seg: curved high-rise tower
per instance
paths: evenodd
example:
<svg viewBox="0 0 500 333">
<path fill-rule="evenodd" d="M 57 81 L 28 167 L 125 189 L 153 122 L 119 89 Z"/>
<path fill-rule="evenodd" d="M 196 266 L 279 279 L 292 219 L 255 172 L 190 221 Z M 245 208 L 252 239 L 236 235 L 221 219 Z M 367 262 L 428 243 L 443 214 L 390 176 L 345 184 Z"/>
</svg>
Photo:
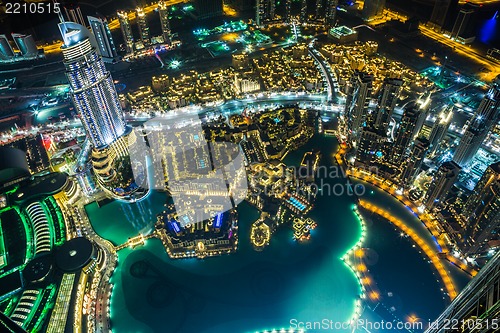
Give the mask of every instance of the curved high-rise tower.
<svg viewBox="0 0 500 333">
<path fill-rule="evenodd" d="M 97 44 L 94 37 L 87 28 L 79 24 L 71 22 L 62 22 L 59 26 L 64 42 L 62 49 L 67 78 L 70 84 L 71 94 L 76 110 L 80 115 L 87 135 L 95 149 L 104 148 L 115 141 L 125 133 L 126 125 L 123 112 L 110 74 L 97 52 Z"/>
<path fill-rule="evenodd" d="M 75 108 L 80 115 L 87 136 L 93 147 L 91 159 L 94 173 L 101 188 L 112 196 L 124 199 L 138 200 L 148 191 L 143 191 L 140 185 L 144 179 L 145 175 L 138 181 L 134 178 L 130 156 L 129 146 L 138 138 L 126 125 L 123 111 L 113 81 L 100 56 L 97 52 L 97 44 L 93 35 L 88 29 L 79 24 L 71 22 L 61 22 L 59 26 L 64 42 L 62 48 L 71 95 Z"/>
</svg>

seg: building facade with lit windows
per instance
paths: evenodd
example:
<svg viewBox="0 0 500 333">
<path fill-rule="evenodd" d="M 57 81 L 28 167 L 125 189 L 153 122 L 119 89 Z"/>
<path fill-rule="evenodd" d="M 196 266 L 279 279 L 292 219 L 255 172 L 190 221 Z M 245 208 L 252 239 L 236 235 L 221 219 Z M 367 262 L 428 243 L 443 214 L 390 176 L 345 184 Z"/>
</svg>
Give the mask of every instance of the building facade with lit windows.
<svg viewBox="0 0 500 333">
<path fill-rule="evenodd" d="M 461 170 L 461 167 L 453 161 L 447 161 L 442 164 L 437 170 L 429 187 L 425 196 L 424 204 L 428 210 L 433 209 L 439 202 L 443 202 L 446 198 L 448 194 L 452 187 L 455 183 Z"/>
<path fill-rule="evenodd" d="M 493 82 L 493 85 L 482 100 L 479 106 L 469 124 L 456 149 L 453 159 L 456 163 L 462 166 L 466 166 L 470 164 L 481 146 L 487 137 L 489 133 L 498 122 L 500 114 L 500 76 L 497 76 Z"/>
<path fill-rule="evenodd" d="M 326 0 L 326 19 L 325 21 L 327 25 L 331 26 L 335 26 L 337 16 L 337 12 L 338 0 Z"/>
<path fill-rule="evenodd" d="M 124 11 L 118 11 L 117 14 L 125 45 L 126 49 L 126 52 L 129 53 L 133 52 L 134 48 L 134 39 L 130 23 L 128 16 L 128 13 Z"/>
<path fill-rule="evenodd" d="M 137 23 L 139 30 L 140 37 L 142 42 L 145 47 L 151 44 L 151 38 L 149 26 L 147 20 L 147 18 L 142 7 L 138 7 L 137 9 L 136 7 L 137 17 Z"/>
<path fill-rule="evenodd" d="M 82 122 L 88 138 L 90 139 L 94 148 L 99 149 L 107 146 L 116 140 L 125 133 L 126 127 L 124 116 L 111 76 L 97 52 L 97 44 L 93 36 L 87 28 L 72 22 L 67 22 L 59 24 L 64 40 L 62 48 L 67 77 L 70 84 L 71 96 L 76 110 L 81 116 Z"/>
<path fill-rule="evenodd" d="M 135 136 L 131 129 L 127 127 L 118 96 L 111 77 L 97 51 L 97 44 L 93 36 L 87 28 L 72 22 L 62 22 L 59 26 L 64 42 L 62 49 L 67 78 L 70 83 L 70 92 L 76 110 L 80 115 L 87 136 L 93 147 L 91 157 L 94 172 L 98 183 L 105 192 L 114 197 L 125 198 L 135 201 L 145 193 L 137 183 L 132 170 L 129 147 L 134 142 Z"/>
<path fill-rule="evenodd" d="M 346 98 L 345 113 L 348 124 L 347 124 L 351 138 L 355 139 L 359 137 L 359 134 L 366 120 L 370 98 L 372 93 L 373 75 L 356 71 L 351 78 Z"/>
<path fill-rule="evenodd" d="M 258 26 L 262 26 L 266 23 L 275 19 L 275 13 L 276 5 L 275 0 L 257 0 L 256 5 L 256 23 Z"/>
<path fill-rule="evenodd" d="M 433 126 L 429 135 L 430 148 L 429 151 L 429 156 L 432 157 L 438 150 L 442 141 L 445 137 L 447 133 L 450 126 L 453 113 L 453 106 L 449 107 L 445 107 L 438 116 Z"/>
<path fill-rule="evenodd" d="M 464 249 L 469 256 L 476 256 L 486 253 L 490 250 L 495 248 L 499 239 L 500 225 L 500 161 L 489 166 L 477 184 L 472 193 L 464 205 L 462 216 L 465 222 L 465 227 L 463 232 L 465 240 L 465 244 Z"/>
<path fill-rule="evenodd" d="M 413 139 L 413 136 L 419 115 L 419 111 L 417 106 L 415 103 L 411 103 L 405 106 L 403 115 L 396 134 L 395 140 L 390 152 L 390 159 L 393 164 L 397 164 L 402 161 Z"/>
<path fill-rule="evenodd" d="M 165 1 L 159 1 L 158 4 L 158 11 L 159 13 L 162 32 L 162 35 L 165 43 L 170 44 L 171 42 L 171 32 L 170 23 L 168 15 L 169 11 L 168 10 L 168 6 Z"/>
<path fill-rule="evenodd" d="M 374 119 L 374 126 L 383 130 L 383 131 L 387 131 L 392 115 L 402 89 L 403 82 L 401 79 L 393 78 L 386 78 L 379 93 L 377 107 Z"/>
<path fill-rule="evenodd" d="M 401 180 L 401 185 L 405 187 L 411 187 L 420 169 L 428 151 L 430 144 L 428 140 L 424 138 L 417 138 L 413 146 L 409 158 L 405 162 L 402 167 Z"/>
<path fill-rule="evenodd" d="M 385 133 L 382 131 L 373 127 L 364 127 L 361 132 L 359 143 L 356 153 L 355 165 L 370 166 L 377 157 L 377 153 L 379 155 L 386 137 Z"/>
<path fill-rule="evenodd" d="M 92 31 L 94 35 L 97 42 L 98 46 L 99 53 L 104 61 L 109 62 L 113 62 L 117 60 L 118 56 L 116 48 L 107 22 L 105 18 L 104 19 L 88 16 L 88 20 Z"/>
</svg>

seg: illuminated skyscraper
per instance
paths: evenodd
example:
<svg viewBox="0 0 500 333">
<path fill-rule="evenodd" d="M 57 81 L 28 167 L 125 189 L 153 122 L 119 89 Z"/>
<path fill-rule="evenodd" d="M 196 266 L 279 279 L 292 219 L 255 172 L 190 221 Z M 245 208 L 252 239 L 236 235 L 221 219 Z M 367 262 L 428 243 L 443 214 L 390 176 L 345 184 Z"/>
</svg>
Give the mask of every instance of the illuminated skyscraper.
<svg viewBox="0 0 500 333">
<path fill-rule="evenodd" d="M 428 91 L 422 95 L 417 99 L 416 104 L 417 105 L 419 114 L 414 128 L 413 134 L 413 138 L 415 138 L 420 135 L 419 134 L 425 123 L 430 111 L 431 99 L 432 91 Z"/>
<path fill-rule="evenodd" d="M 321 19 L 325 17 L 324 9 L 323 0 L 316 0 L 315 9 L 315 18 L 317 19 Z"/>
<path fill-rule="evenodd" d="M 500 161 L 489 166 L 475 187 L 473 192 L 469 197 L 464 206 L 462 215 L 466 225 L 463 236 L 466 242 L 465 249 L 469 255 L 475 255 L 489 250 L 488 242 L 498 240 L 500 235 Z"/>
<path fill-rule="evenodd" d="M 70 22 L 63 22 L 58 25 L 64 41 L 62 48 L 67 77 L 70 84 L 71 96 L 76 110 L 81 115 L 81 119 L 87 135 L 96 149 L 105 147 L 116 140 L 125 133 L 126 126 L 124 116 L 113 81 L 97 51 L 97 44 L 94 37 L 88 29 L 76 23 Z"/>
<path fill-rule="evenodd" d="M 338 0 L 326 0 L 326 16 L 325 23 L 331 27 L 335 26 L 337 13 Z"/>
<path fill-rule="evenodd" d="M 450 125 L 453 114 L 453 106 L 449 107 L 445 107 L 438 116 L 432 128 L 431 132 L 429 136 L 430 148 L 428 153 L 430 157 L 434 156 L 447 133 Z"/>
<path fill-rule="evenodd" d="M 430 145 L 428 140 L 424 138 L 417 138 L 411 150 L 410 156 L 405 162 L 402 167 L 403 171 L 401 175 L 401 185 L 405 187 L 411 186 L 419 172 L 424 159 L 426 155 Z"/>
<path fill-rule="evenodd" d="M 385 7 L 385 0 L 365 0 L 364 2 L 364 6 L 362 12 L 363 17 L 365 20 L 369 20 L 382 15 Z"/>
<path fill-rule="evenodd" d="M 419 115 L 419 109 L 416 103 L 412 102 L 405 106 L 403 115 L 401 119 L 391 151 L 389 152 L 390 156 L 390 161 L 394 164 L 398 165 L 403 160 L 407 150 L 409 147 L 413 139 L 413 135 L 415 128 Z"/>
<path fill-rule="evenodd" d="M 398 101 L 399 96 L 401 91 L 403 82 L 401 79 L 393 78 L 386 78 L 382 86 L 381 91 L 378 98 L 377 108 L 375 113 L 374 122 L 374 126 L 383 130 L 383 131 L 387 131 L 394 109 Z"/>
<path fill-rule="evenodd" d="M 454 9 L 458 4 L 458 0 L 435 0 L 435 4 L 430 18 L 429 23 L 435 27 L 440 29 L 444 27 L 452 13 Z"/>
<path fill-rule="evenodd" d="M 137 23 L 139 28 L 139 32 L 141 40 L 145 47 L 151 44 L 150 33 L 149 27 L 147 22 L 147 18 L 142 7 L 138 7 L 136 8 L 137 16 Z"/>
<path fill-rule="evenodd" d="M 435 174 L 425 196 L 424 203 L 427 209 L 431 210 L 436 204 L 445 200 L 450 190 L 456 181 L 461 170 L 461 167 L 453 161 L 447 161 L 442 164 L 438 169 Z"/>
<path fill-rule="evenodd" d="M 267 21 L 271 21 L 275 19 L 275 5 L 276 7 L 275 1 L 277 0 L 257 0 L 256 5 L 256 23 L 259 27 L 260 26 L 264 25 Z"/>
<path fill-rule="evenodd" d="M 285 20 L 287 23 L 291 23 L 292 17 L 291 8 L 292 4 L 292 0 L 285 0 Z"/>
<path fill-rule="evenodd" d="M 158 4 L 158 10 L 160 18 L 161 25 L 163 38 L 164 38 L 164 42 L 170 44 L 171 42 L 171 33 L 170 22 L 168 16 L 168 8 L 167 4 L 163 1 L 159 1 Z"/>
<path fill-rule="evenodd" d="M 359 165 L 370 166 L 375 159 L 382 156 L 380 152 L 381 152 L 382 145 L 386 138 L 385 132 L 370 126 L 364 127 L 361 131 L 360 137 L 359 144 L 357 148 L 355 161 L 355 165 Z"/>
<path fill-rule="evenodd" d="M 8 60 L 12 59 L 15 55 L 6 35 L 0 35 L 0 60 Z"/>
<path fill-rule="evenodd" d="M 38 54 L 38 50 L 34 39 L 31 35 L 26 35 L 15 33 L 11 33 L 12 36 L 16 45 L 20 52 L 23 57 L 34 57 Z"/>
<path fill-rule="evenodd" d="M 116 48 L 114 44 L 110 30 L 107 22 L 105 18 L 102 19 L 90 16 L 88 16 L 88 20 L 93 33 L 97 42 L 98 46 L 99 53 L 104 61 L 108 62 L 112 62 L 118 60 L 118 56 Z"/>
<path fill-rule="evenodd" d="M 223 13 L 223 0 L 195 0 L 195 6 L 198 13 L 198 18 L 202 19 L 207 18 L 221 16 Z"/>
<path fill-rule="evenodd" d="M 461 166 L 465 166 L 469 165 L 483 143 L 489 133 L 498 122 L 500 111 L 500 76 L 497 76 L 495 79 L 491 88 L 482 100 L 459 143 L 454 155 L 453 160 Z"/>
<path fill-rule="evenodd" d="M 307 0 L 301 0 L 300 20 L 301 22 L 305 22 L 307 19 Z"/>
<path fill-rule="evenodd" d="M 66 16 L 67 20 L 73 22 L 77 23 L 83 26 L 86 26 L 80 7 L 76 2 L 70 1 L 63 6 Z"/>
<path fill-rule="evenodd" d="M 359 138 L 359 134 L 366 121 L 367 112 L 372 91 L 373 76 L 363 72 L 358 72 L 356 71 L 351 78 L 348 88 L 345 109 L 345 116 L 347 120 L 347 124 L 350 138 L 354 139 Z"/>
<path fill-rule="evenodd" d="M 436 320 L 432 321 L 432 325 L 427 329 L 425 333 L 473 332 L 478 333 L 489 333 L 498 332 L 498 320 L 500 316 L 500 251 L 492 258 L 466 286 L 441 315 Z M 457 330 L 451 330 L 449 324 L 457 322 Z"/>
<path fill-rule="evenodd" d="M 127 127 L 118 96 L 111 77 L 97 51 L 97 43 L 91 32 L 83 26 L 72 22 L 63 22 L 58 25 L 63 37 L 62 51 L 68 80 L 70 84 L 70 92 L 75 108 L 80 115 L 85 132 L 93 147 L 91 157 L 93 171 L 101 188 L 111 196 L 134 201 L 146 194 L 148 190 L 143 190 L 140 184 L 143 184 L 146 177 L 145 172 L 140 173 L 138 182 L 132 170 L 132 163 L 130 157 L 130 147 L 137 139 L 136 134 Z M 136 161 L 136 165 L 142 161 Z"/>
<path fill-rule="evenodd" d="M 134 39 L 133 36 L 127 12 L 123 11 L 118 11 L 117 13 L 125 45 L 126 45 L 126 52 L 129 53 L 133 52 Z"/>
</svg>

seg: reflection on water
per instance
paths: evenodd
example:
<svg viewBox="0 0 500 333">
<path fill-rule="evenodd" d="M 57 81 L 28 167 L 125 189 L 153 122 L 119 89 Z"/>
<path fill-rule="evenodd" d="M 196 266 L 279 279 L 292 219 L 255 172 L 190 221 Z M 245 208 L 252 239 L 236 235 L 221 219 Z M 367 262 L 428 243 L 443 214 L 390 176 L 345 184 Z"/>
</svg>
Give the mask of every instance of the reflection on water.
<svg viewBox="0 0 500 333">
<path fill-rule="evenodd" d="M 361 228 L 351 209 L 354 200 L 351 196 L 337 197 L 319 196 L 311 215 L 318 223 L 309 242 L 302 244 L 292 241 L 292 229 L 284 226 L 274 234 L 269 246 L 261 252 L 254 251 L 249 240 L 250 226 L 259 213 L 246 202 L 238 206 L 240 242 L 238 252 L 227 256 L 204 259 L 172 260 L 168 258 L 160 241 L 153 239 L 134 251 L 126 249 L 119 252 L 119 265 L 111 281 L 115 285 L 111 303 L 111 315 L 114 332 L 201 332 L 216 333 L 251 332 L 284 328 L 290 328 L 291 320 L 304 321 L 320 321 L 325 319 L 340 323 L 350 319 L 360 288 L 357 279 L 339 258 L 359 239 Z M 115 202 L 98 209 L 93 203 L 87 210 L 97 232 L 104 237 L 120 245 L 139 231 L 149 229 L 155 221 L 155 214 L 161 212 L 166 198 L 164 194 L 154 193 L 141 204 L 127 204 Z M 396 273 L 408 265 L 420 273 L 402 278 L 395 276 L 395 270 L 376 269 L 378 262 L 372 268 L 376 270 L 377 279 L 390 281 L 391 291 L 405 300 L 405 310 L 416 310 L 418 314 L 434 316 L 441 310 L 442 298 L 438 293 L 421 293 L 425 298 L 420 297 L 418 290 L 425 288 L 434 291 L 438 283 L 426 261 L 408 262 L 409 251 L 416 251 L 409 243 L 401 245 L 397 252 L 401 257 Z M 289 155 L 286 159 L 287 165 L 297 165 L 305 151 L 315 148 L 323 152 L 323 163 L 329 167 L 333 161 L 332 154 L 336 148 L 335 139 L 315 137 L 302 149 Z M 394 258 L 394 248 L 390 246 L 375 248 L 382 263 L 387 263 L 386 258 Z M 389 230 L 375 230 L 383 234 L 371 235 L 371 239 L 392 239 L 398 235 Z M 388 198 L 384 205 L 399 207 L 398 203 Z M 327 179 L 332 185 L 344 179 Z M 419 285 L 417 289 L 407 287 Z M 428 307 L 426 311 L 417 310 Z"/>
</svg>

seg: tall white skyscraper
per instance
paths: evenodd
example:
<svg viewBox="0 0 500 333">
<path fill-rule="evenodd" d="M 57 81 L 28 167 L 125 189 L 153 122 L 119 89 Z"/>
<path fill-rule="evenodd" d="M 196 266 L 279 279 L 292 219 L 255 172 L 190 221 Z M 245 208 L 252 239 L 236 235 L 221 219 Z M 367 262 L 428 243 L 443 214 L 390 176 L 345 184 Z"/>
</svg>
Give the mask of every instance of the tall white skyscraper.
<svg viewBox="0 0 500 333">
<path fill-rule="evenodd" d="M 97 52 L 97 43 L 94 37 L 88 29 L 81 25 L 73 22 L 62 22 L 59 26 L 63 39 L 62 49 L 67 78 L 70 84 L 71 95 L 75 108 L 80 115 L 87 135 L 95 149 L 104 148 L 115 141 L 125 133 L 126 125 L 123 112 L 110 74 Z"/>
</svg>

